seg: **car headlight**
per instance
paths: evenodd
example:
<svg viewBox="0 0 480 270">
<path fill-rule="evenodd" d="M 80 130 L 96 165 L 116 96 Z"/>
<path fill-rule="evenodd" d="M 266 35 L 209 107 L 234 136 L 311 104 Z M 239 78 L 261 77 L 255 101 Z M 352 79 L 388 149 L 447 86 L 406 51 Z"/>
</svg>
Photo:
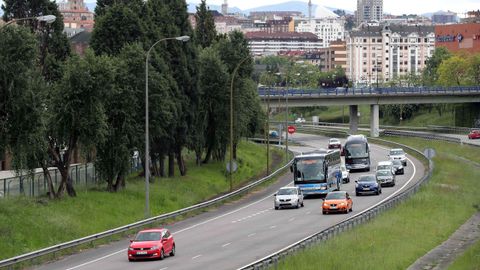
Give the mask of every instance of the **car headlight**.
<svg viewBox="0 0 480 270">
<path fill-rule="evenodd" d="M 341 202 L 340 205 L 341 206 L 345 206 L 347 204 L 345 202 Z"/>
<path fill-rule="evenodd" d="M 159 249 L 159 246 L 157 245 L 152 247 L 151 246 L 150 250 L 154 250 Z"/>
<path fill-rule="evenodd" d="M 131 247 L 130 248 L 129 246 L 129 250 L 132 251 L 135 249 Z"/>
<path fill-rule="evenodd" d="M 328 206 L 328 204 L 327 203 L 323 203 L 323 206 Z"/>
</svg>

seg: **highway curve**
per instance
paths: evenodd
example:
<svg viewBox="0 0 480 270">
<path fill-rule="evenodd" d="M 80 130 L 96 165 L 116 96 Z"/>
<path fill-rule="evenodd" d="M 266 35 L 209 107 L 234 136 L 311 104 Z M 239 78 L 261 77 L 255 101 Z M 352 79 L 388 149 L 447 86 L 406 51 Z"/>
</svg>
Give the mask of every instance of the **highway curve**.
<svg viewBox="0 0 480 270">
<path fill-rule="evenodd" d="M 369 196 L 355 197 L 354 182 L 363 172 L 351 173 L 351 183 L 342 185 L 342 190 L 348 191 L 353 197 L 353 212 L 346 214 L 322 215 L 321 208 L 322 199 L 306 199 L 304 208 L 297 209 L 273 210 L 273 194 L 279 187 L 291 184 L 292 179 L 290 171 L 282 176 L 279 181 L 264 190 L 252 193 L 236 202 L 227 204 L 216 209 L 176 223 L 165 225 L 173 232 L 177 249 L 177 254 L 162 261 L 150 261 L 128 262 L 126 249 L 129 243 L 128 239 L 66 257 L 58 261 L 33 268 L 45 270 L 67 269 L 90 270 L 115 270 L 124 269 L 155 270 L 206 269 L 236 269 L 262 258 L 310 235 L 324 229 L 360 212 L 385 199 L 400 189 L 412 184 L 421 179 L 424 171 L 423 164 L 408 155 L 409 160 L 404 175 L 397 176 L 397 186 L 390 188 L 383 188 L 381 196 Z M 296 151 L 304 151 L 327 146 L 327 138 L 314 135 L 295 134 L 290 138 L 306 146 L 290 148 Z M 372 167 L 378 162 L 387 159 L 387 148 L 371 144 Z"/>
</svg>

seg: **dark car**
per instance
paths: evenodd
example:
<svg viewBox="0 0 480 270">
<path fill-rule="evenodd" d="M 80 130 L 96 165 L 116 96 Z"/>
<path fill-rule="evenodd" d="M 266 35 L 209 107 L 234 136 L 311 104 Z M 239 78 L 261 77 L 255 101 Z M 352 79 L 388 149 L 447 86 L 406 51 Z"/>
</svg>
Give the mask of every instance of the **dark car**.
<svg viewBox="0 0 480 270">
<path fill-rule="evenodd" d="M 468 134 L 468 138 L 471 139 L 480 139 L 480 130 L 470 130 L 472 131 Z"/>
<path fill-rule="evenodd" d="M 374 194 L 378 195 L 382 193 L 381 185 L 378 183 L 375 175 L 363 175 L 361 176 L 360 176 L 359 180 L 355 181 L 356 184 L 355 188 L 357 197 L 358 196 L 364 194 Z"/>
<path fill-rule="evenodd" d="M 404 168 L 402 162 L 399 160 L 392 160 L 393 167 L 396 175 L 403 175 L 404 173 Z"/>
</svg>

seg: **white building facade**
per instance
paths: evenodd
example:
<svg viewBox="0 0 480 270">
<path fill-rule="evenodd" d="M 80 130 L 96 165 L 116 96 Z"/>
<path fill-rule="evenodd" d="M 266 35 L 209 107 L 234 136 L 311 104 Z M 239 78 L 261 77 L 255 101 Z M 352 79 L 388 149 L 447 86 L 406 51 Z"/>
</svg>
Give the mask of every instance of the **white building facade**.
<svg viewBox="0 0 480 270">
<path fill-rule="evenodd" d="M 433 26 L 414 26 L 392 25 L 390 26 L 374 26 L 366 27 L 356 30 L 350 32 L 347 38 L 347 76 L 357 85 L 369 85 L 388 82 L 394 78 L 398 78 L 410 74 L 420 74 L 424 67 L 428 58 L 432 56 L 435 48 L 435 32 Z"/>
<path fill-rule="evenodd" d="M 341 18 L 329 17 L 327 18 L 320 18 L 309 20 L 305 20 L 299 21 L 295 29 L 298 33 L 307 33 L 307 32 L 315 34 L 322 42 L 322 47 L 325 48 L 330 46 L 330 42 L 339 40 L 344 41 L 346 36 L 345 25 L 345 20 Z"/>
<path fill-rule="evenodd" d="M 286 52 L 297 51 L 306 52 L 318 50 L 322 45 L 322 41 L 315 35 L 311 33 L 292 33 L 288 32 L 280 33 L 252 32 L 246 33 L 246 39 L 248 40 L 251 53 L 255 55 L 276 55 L 281 52 Z"/>
</svg>

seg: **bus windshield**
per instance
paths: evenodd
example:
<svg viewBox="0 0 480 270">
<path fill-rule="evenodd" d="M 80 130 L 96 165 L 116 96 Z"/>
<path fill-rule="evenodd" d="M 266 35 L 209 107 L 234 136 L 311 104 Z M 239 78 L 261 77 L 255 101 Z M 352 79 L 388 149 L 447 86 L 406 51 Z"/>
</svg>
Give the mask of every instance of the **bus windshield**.
<svg viewBox="0 0 480 270">
<path fill-rule="evenodd" d="M 325 181 L 324 168 L 324 164 L 323 166 L 324 161 L 323 159 L 313 158 L 306 159 L 300 159 L 296 160 L 296 177 L 294 177 L 300 181 L 307 181 L 305 182 L 312 181 Z"/>
<path fill-rule="evenodd" d="M 359 143 L 354 143 L 346 145 L 345 144 L 346 157 L 349 158 L 367 158 L 368 156 L 368 151 L 366 145 L 367 144 Z"/>
</svg>

